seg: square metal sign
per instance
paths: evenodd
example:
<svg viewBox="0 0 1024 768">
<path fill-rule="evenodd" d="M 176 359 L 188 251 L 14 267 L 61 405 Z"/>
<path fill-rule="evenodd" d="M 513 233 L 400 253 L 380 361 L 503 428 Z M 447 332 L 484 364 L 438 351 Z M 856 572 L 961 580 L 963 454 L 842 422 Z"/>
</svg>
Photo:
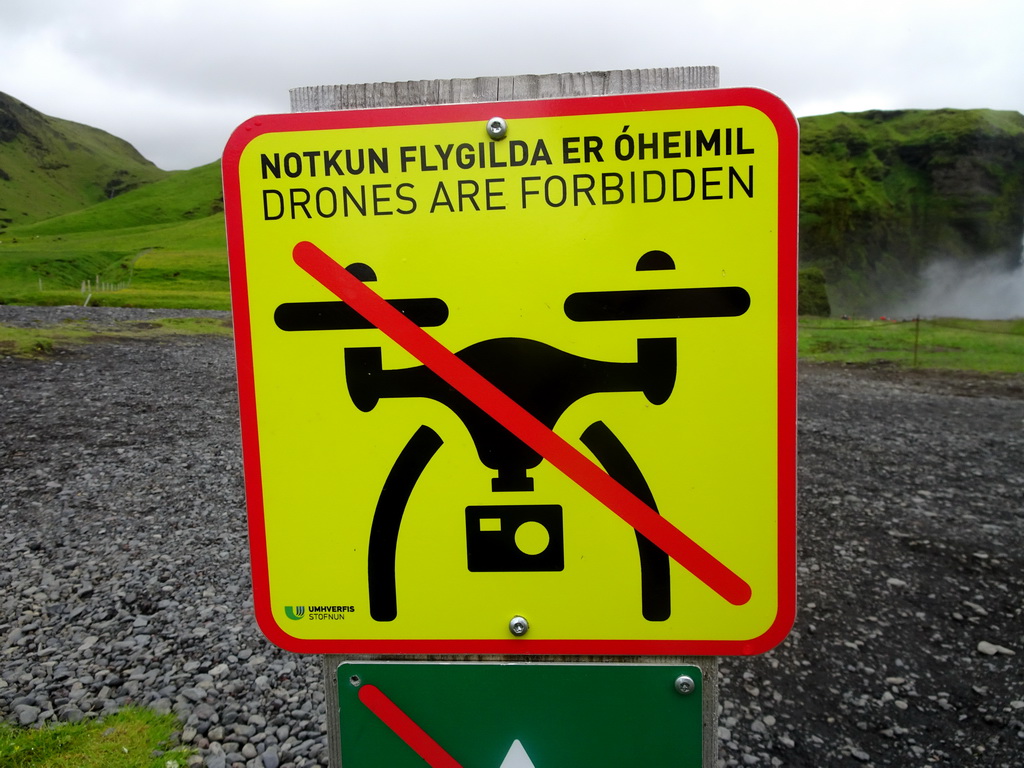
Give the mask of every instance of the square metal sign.
<svg viewBox="0 0 1024 768">
<path fill-rule="evenodd" d="M 703 682 L 700 667 L 685 665 L 410 663 L 388 662 L 344 662 L 337 669 L 341 759 L 345 768 L 423 768 L 563 768 L 567 766 L 658 766 L 662 768 L 702 768 Z"/>
<path fill-rule="evenodd" d="M 291 651 L 319 653 L 671 654 L 729 655 L 763 652 L 781 641 L 792 625 L 795 607 L 795 536 L 797 125 L 783 102 L 758 89 L 719 90 L 253 117 L 234 132 L 222 157 L 256 614 L 268 639 Z"/>
</svg>

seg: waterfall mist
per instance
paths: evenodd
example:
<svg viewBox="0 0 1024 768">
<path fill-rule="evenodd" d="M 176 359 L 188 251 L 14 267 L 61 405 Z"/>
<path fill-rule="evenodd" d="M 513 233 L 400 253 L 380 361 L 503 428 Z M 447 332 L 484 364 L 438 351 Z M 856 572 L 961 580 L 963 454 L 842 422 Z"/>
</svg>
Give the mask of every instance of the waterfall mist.
<svg viewBox="0 0 1024 768">
<path fill-rule="evenodd" d="M 1007 319 L 1024 317 L 1024 261 L 1019 262 L 1016 268 L 1008 270 L 1005 258 L 992 258 L 967 264 L 951 260 L 941 260 L 930 263 L 922 272 L 921 287 L 917 295 L 902 304 L 893 312 L 893 316 L 957 317 L 979 319 Z"/>
</svg>

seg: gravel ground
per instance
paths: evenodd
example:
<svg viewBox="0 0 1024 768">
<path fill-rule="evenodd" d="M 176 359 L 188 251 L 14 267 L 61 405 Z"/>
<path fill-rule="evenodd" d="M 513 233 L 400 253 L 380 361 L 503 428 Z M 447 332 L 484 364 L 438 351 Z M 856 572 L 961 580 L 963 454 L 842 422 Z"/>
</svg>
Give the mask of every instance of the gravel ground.
<svg viewBox="0 0 1024 768">
<path fill-rule="evenodd" d="M 40 360 L 0 359 L 0 608 L 0 718 L 27 725 L 78 720 L 135 702 L 181 715 L 181 740 L 200 749 L 202 765 L 262 767 L 327 765 L 325 704 L 319 659 L 280 652 L 263 638 L 253 621 L 231 342 L 223 338 L 179 337 L 145 341 L 117 338 L 116 321 L 196 313 L 98 308 L 0 308 L 0 323 L 28 325 L 83 318 L 105 333 L 99 341 Z M 782 646 L 758 658 L 721 660 L 721 759 L 725 766 L 1024 766 L 1024 378 L 900 372 L 887 367 L 846 368 L 802 365 L 800 376 L 800 592 L 797 625 Z"/>
</svg>

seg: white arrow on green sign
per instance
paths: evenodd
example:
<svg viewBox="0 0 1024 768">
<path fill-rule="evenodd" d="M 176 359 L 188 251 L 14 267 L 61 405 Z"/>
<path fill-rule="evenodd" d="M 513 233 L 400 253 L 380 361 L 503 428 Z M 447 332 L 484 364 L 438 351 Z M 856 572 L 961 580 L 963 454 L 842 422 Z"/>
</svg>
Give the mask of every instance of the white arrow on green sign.
<svg viewBox="0 0 1024 768">
<path fill-rule="evenodd" d="M 499 768 L 536 768 L 536 767 L 518 738 L 513 743 Z"/>
<path fill-rule="evenodd" d="M 694 768 L 702 767 L 702 681 L 700 668 L 687 665 L 609 664 L 508 664 L 356 661 L 340 663 L 337 674 L 342 764 L 347 768 L 424 768 L 620 768 L 624 765 Z M 684 674 L 694 681 L 692 693 L 679 693 L 675 681 Z"/>
</svg>

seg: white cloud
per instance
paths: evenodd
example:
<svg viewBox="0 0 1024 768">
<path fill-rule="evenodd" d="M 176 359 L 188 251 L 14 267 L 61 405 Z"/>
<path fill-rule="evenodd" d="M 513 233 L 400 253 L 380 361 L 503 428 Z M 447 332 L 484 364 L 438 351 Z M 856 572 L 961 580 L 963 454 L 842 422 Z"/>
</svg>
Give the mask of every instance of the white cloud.
<svg viewBox="0 0 1024 768">
<path fill-rule="evenodd" d="M 190 167 L 216 159 L 233 127 L 254 114 L 288 111 L 288 88 L 307 85 L 711 64 L 720 66 L 723 86 L 759 86 L 784 98 L 797 114 L 907 107 L 985 107 L 1024 110 L 1024 53 L 1017 39 L 1024 28 L 1024 4 L 1016 0 L 864 0 L 852 5 L 791 0 L 760 2 L 637 0 L 628 4 L 527 0 L 515 4 L 438 0 L 428 3 L 399 0 L 371 3 L 348 0 L 147 0 L 12 0 L 4 8 L 5 42 L 0 51 L 0 89 L 47 113 L 100 127 L 130 141 L 163 168 Z"/>
</svg>

